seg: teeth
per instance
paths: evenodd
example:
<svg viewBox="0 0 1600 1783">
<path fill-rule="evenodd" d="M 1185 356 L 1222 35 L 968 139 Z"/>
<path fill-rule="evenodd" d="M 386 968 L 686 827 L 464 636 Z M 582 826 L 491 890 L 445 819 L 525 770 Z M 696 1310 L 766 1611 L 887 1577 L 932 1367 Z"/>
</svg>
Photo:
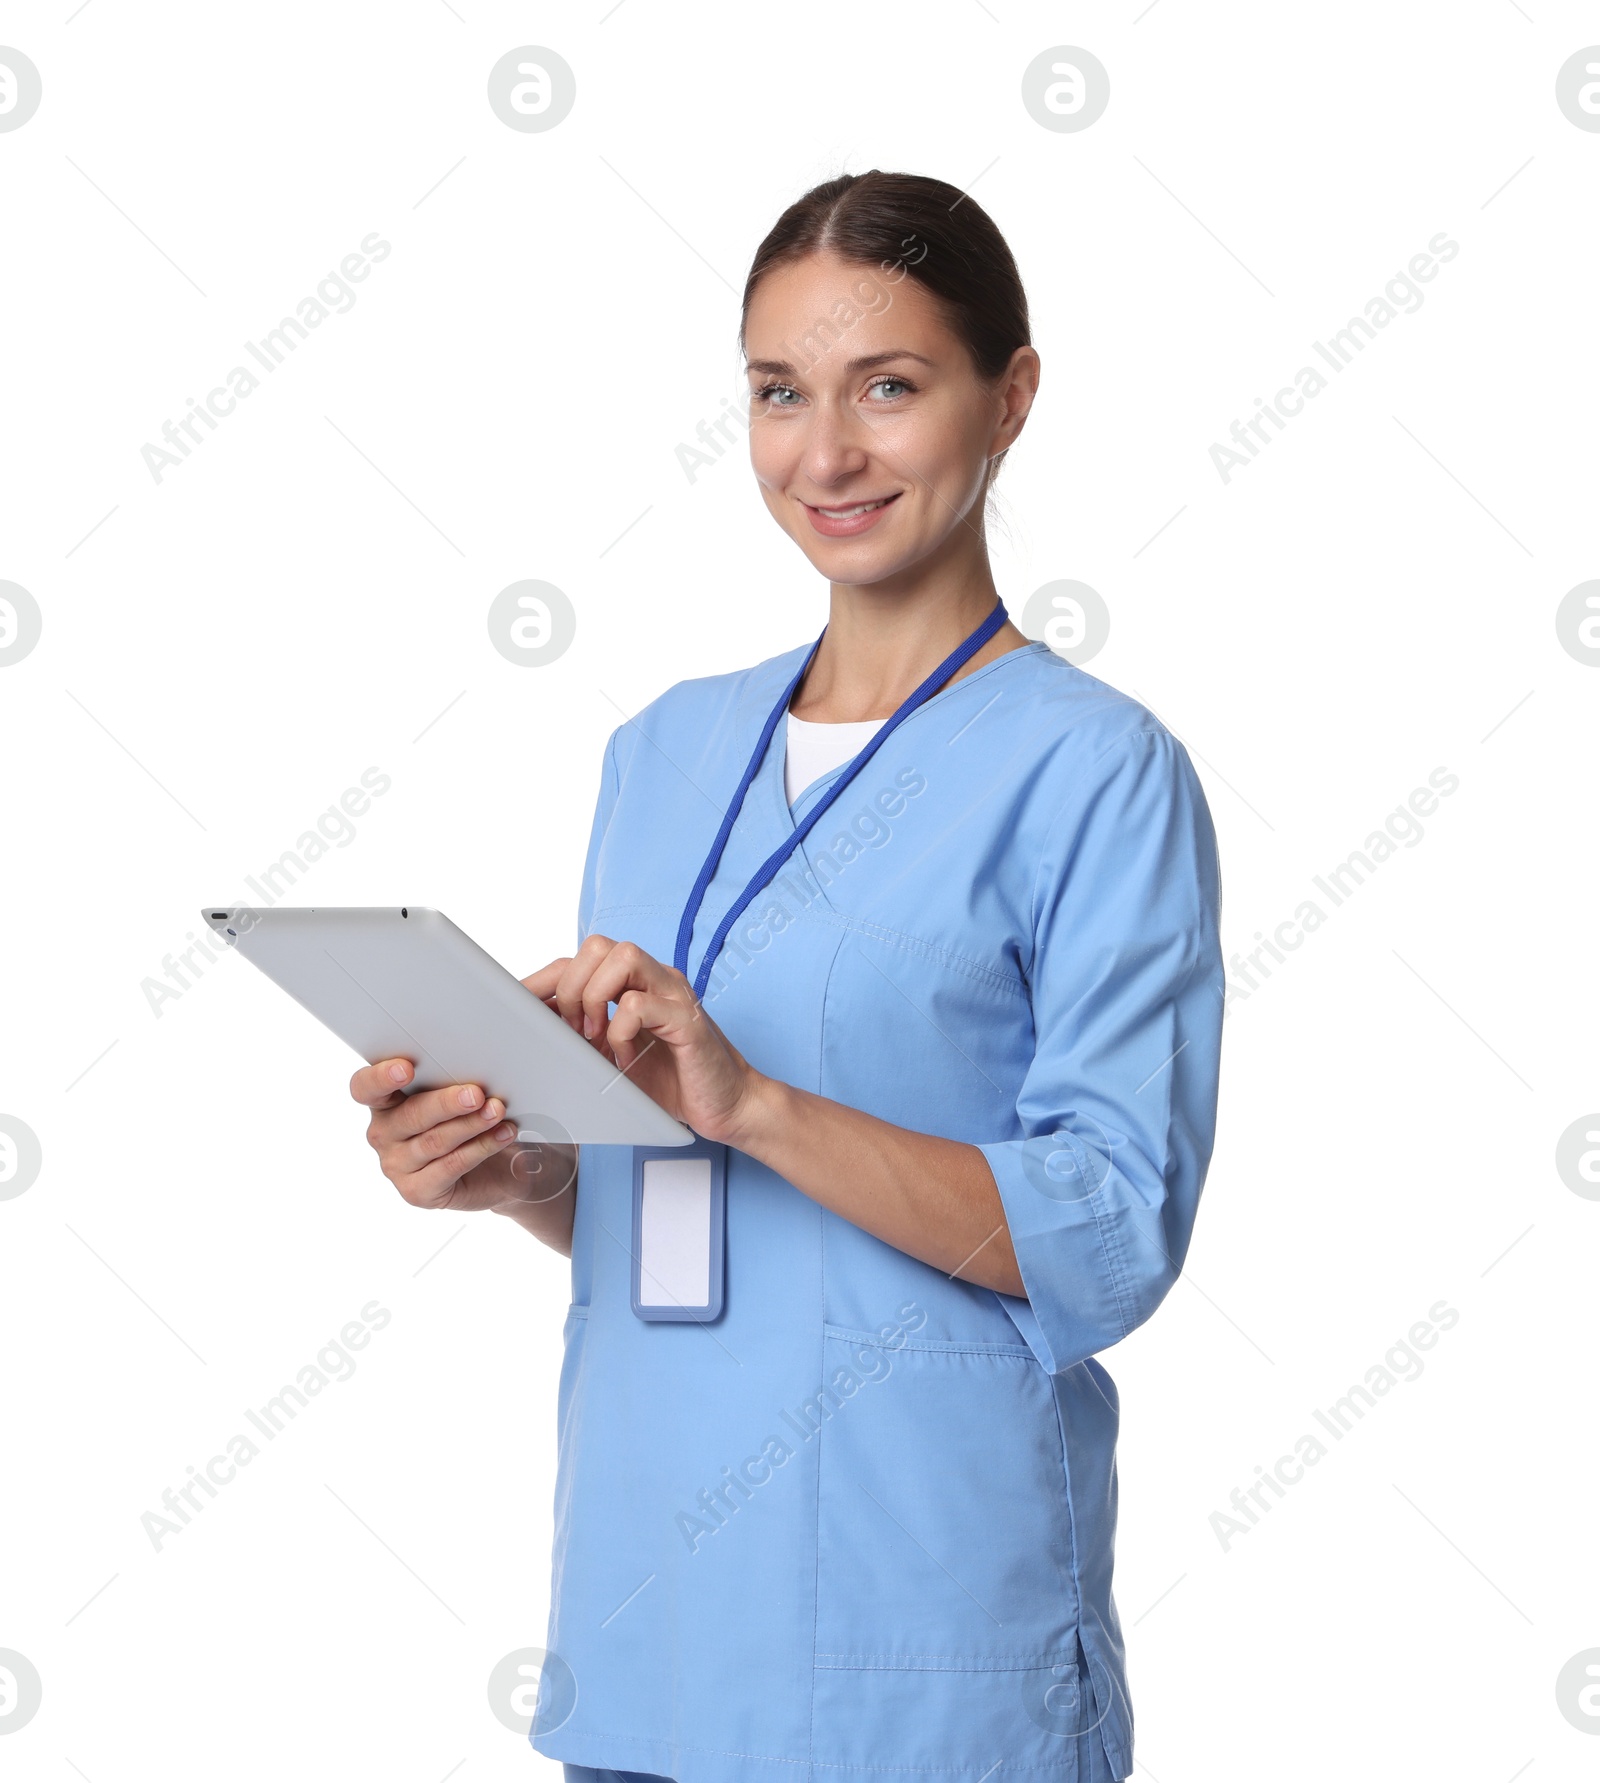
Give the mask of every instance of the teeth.
<svg viewBox="0 0 1600 1783">
<path fill-rule="evenodd" d="M 820 508 L 817 510 L 831 518 L 844 519 L 854 517 L 886 504 L 890 498 L 883 498 L 879 500 L 843 509 L 827 508 Z"/>
</svg>

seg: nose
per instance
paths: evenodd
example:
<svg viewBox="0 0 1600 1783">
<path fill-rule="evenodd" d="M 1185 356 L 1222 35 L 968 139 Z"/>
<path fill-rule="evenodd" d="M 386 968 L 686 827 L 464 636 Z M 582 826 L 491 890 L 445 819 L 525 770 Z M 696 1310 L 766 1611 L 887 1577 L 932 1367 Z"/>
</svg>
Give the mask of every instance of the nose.
<svg viewBox="0 0 1600 1783">
<path fill-rule="evenodd" d="M 798 467 L 804 480 L 819 490 L 827 490 L 864 470 L 871 457 L 872 434 L 866 422 L 848 407 L 829 402 L 818 404 L 805 419 L 806 433 Z"/>
</svg>

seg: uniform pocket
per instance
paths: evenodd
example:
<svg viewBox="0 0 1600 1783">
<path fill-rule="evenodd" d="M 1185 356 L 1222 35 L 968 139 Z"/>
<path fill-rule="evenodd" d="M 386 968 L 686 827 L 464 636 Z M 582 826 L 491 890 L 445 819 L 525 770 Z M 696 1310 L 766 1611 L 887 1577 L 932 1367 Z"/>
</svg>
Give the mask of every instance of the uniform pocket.
<svg viewBox="0 0 1600 1783">
<path fill-rule="evenodd" d="M 1078 1611 L 1071 1525 L 1058 1415 L 1048 1379 L 1026 1346 L 905 1341 L 894 1349 L 861 1334 L 825 1327 L 823 1378 L 834 1390 L 820 1399 L 816 1666 L 847 1669 L 1024 1671 L 1076 1664 Z"/>
</svg>

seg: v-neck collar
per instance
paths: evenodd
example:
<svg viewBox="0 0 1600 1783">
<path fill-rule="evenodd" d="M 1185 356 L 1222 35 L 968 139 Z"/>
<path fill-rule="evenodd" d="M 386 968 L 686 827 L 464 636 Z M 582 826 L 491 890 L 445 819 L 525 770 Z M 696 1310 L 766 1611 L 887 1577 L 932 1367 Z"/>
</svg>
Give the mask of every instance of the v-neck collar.
<svg viewBox="0 0 1600 1783">
<path fill-rule="evenodd" d="M 780 838 L 790 835 L 800 825 L 785 793 L 784 774 L 787 746 L 786 723 L 780 720 L 749 792 L 761 813 L 775 820 Z M 1052 647 L 1043 641 L 1031 641 L 950 682 L 922 703 L 897 727 L 896 736 L 947 699 L 976 684 L 1015 658 L 1031 657 Z M 813 645 L 807 644 L 774 660 L 781 677 L 765 702 L 760 703 L 760 715 L 754 728 L 756 735 L 771 710 L 771 702 L 793 677 Z M 849 766 L 854 755 L 805 787 L 795 803 L 803 804 L 819 783 L 827 782 Z"/>
</svg>

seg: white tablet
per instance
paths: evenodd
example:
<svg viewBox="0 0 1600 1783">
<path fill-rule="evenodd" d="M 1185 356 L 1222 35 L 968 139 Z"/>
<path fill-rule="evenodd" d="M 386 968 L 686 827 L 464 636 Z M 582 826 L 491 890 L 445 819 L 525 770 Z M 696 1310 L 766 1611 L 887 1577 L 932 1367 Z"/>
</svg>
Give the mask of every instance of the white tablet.
<svg viewBox="0 0 1600 1783">
<path fill-rule="evenodd" d="M 439 911 L 416 906 L 379 907 L 262 908 L 218 905 L 203 907 L 206 923 L 370 1064 L 392 1056 L 410 1059 L 417 1072 L 406 1092 L 471 1082 L 503 1100 L 524 1141 L 671 1146 L 691 1144 L 696 1137 Z"/>
</svg>

